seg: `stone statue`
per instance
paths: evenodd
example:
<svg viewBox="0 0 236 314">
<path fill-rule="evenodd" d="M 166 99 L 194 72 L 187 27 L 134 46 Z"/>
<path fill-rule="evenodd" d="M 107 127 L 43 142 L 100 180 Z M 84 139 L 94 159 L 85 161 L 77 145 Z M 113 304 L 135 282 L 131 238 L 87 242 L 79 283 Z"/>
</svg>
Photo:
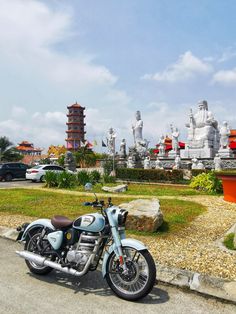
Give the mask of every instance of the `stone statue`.
<svg viewBox="0 0 236 314">
<path fill-rule="evenodd" d="M 222 161 L 220 156 L 218 155 L 220 154 L 216 154 L 216 156 L 214 158 L 214 167 L 215 171 L 221 171 L 223 167 Z"/>
<path fill-rule="evenodd" d="M 144 169 L 150 169 L 151 168 L 150 157 L 151 156 L 146 156 L 144 160 Z"/>
<path fill-rule="evenodd" d="M 195 154 L 199 158 L 210 158 L 214 157 L 216 152 L 219 148 L 219 143 L 218 122 L 214 118 L 212 113 L 208 109 L 208 104 L 205 100 L 198 103 L 198 110 L 196 114 L 193 114 L 192 110 L 190 110 L 189 123 L 186 123 L 186 127 L 188 128 L 188 139 L 187 144 L 185 150 L 181 150 L 181 158 L 192 158 Z"/>
<path fill-rule="evenodd" d="M 178 154 L 175 158 L 175 163 L 173 167 L 173 169 L 180 169 L 181 167 L 181 159 L 179 155 Z"/>
<path fill-rule="evenodd" d="M 176 153 L 178 153 L 179 147 L 179 137 L 180 133 L 177 127 L 173 128 L 173 125 L 170 125 L 172 138 L 172 150 Z"/>
<path fill-rule="evenodd" d="M 155 169 L 164 169 L 164 168 L 160 159 L 158 158 L 160 157 L 157 157 L 155 163 Z"/>
<path fill-rule="evenodd" d="M 135 168 L 135 163 L 132 156 L 129 156 L 127 162 L 127 168 Z"/>
<path fill-rule="evenodd" d="M 194 158 L 192 160 L 192 165 L 191 169 L 194 169 L 192 170 L 197 169 L 198 169 L 198 160 L 195 155 Z"/>
<path fill-rule="evenodd" d="M 197 169 L 201 169 L 204 170 L 205 168 L 205 167 L 202 161 L 200 160 L 197 165 Z"/>
<path fill-rule="evenodd" d="M 114 130 L 112 129 L 114 128 L 110 128 L 108 133 L 107 136 L 107 143 L 108 151 L 108 155 L 113 156 L 115 153 L 115 141 L 116 135 Z"/>
<path fill-rule="evenodd" d="M 165 142 L 165 138 L 163 134 L 160 139 L 158 145 L 159 143 L 159 152 L 158 156 L 160 157 L 164 157 L 165 155 L 165 146 L 166 148 Z"/>
<path fill-rule="evenodd" d="M 76 162 L 74 157 L 71 151 L 66 151 L 65 155 L 64 164 L 64 165 L 66 169 L 74 172 L 75 170 L 76 172 Z"/>
<path fill-rule="evenodd" d="M 143 139 L 142 131 L 143 127 L 143 122 L 141 119 L 141 115 L 140 111 L 137 111 L 136 114 L 136 120 L 134 125 L 132 125 L 132 128 L 134 140 L 134 146 L 136 150 L 142 157 L 145 156 L 145 155 L 147 151 L 149 142 L 145 139 Z"/>
<path fill-rule="evenodd" d="M 127 154 L 126 156 L 126 140 L 124 139 L 122 139 L 120 146 L 120 157 L 122 158 L 126 158 Z"/>
<path fill-rule="evenodd" d="M 230 129 L 227 122 L 225 121 L 224 121 L 222 126 L 221 127 L 219 132 L 220 134 L 220 149 L 229 149 L 229 141 Z"/>
</svg>

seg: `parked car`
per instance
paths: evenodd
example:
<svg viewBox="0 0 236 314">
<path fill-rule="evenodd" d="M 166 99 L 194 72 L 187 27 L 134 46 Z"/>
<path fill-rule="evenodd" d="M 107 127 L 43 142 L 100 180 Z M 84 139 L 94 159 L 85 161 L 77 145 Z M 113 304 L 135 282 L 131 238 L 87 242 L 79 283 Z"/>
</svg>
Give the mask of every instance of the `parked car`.
<svg viewBox="0 0 236 314">
<path fill-rule="evenodd" d="M 12 181 L 12 179 L 17 178 L 25 178 L 26 172 L 27 168 L 28 170 L 28 165 L 18 162 L 10 162 L 6 163 L 0 164 L 0 181 L 4 180 L 7 181 Z"/>
<path fill-rule="evenodd" d="M 52 165 L 48 164 L 49 165 L 38 165 L 31 168 L 26 171 L 26 176 L 25 174 L 26 180 L 30 180 L 33 182 L 39 181 L 44 182 L 44 177 L 47 171 L 52 171 L 59 172 L 64 171 L 66 170 L 62 167 L 56 165 Z"/>
</svg>

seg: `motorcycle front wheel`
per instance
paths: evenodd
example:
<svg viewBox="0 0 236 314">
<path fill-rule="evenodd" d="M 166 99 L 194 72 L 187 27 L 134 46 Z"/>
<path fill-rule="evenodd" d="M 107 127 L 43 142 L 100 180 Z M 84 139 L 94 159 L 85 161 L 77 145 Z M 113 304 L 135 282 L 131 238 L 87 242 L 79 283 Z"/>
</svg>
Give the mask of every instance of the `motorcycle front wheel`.
<svg viewBox="0 0 236 314">
<path fill-rule="evenodd" d="M 122 249 L 127 268 L 127 272 L 124 272 L 120 264 L 119 258 L 112 252 L 109 257 L 107 263 L 107 268 L 106 279 L 108 284 L 115 294 L 119 297 L 126 300 L 133 301 L 140 299 L 146 296 L 152 289 L 155 283 L 156 277 L 156 269 L 154 261 L 151 255 L 147 250 L 137 251 L 136 249 L 129 247 L 123 247 Z"/>
</svg>

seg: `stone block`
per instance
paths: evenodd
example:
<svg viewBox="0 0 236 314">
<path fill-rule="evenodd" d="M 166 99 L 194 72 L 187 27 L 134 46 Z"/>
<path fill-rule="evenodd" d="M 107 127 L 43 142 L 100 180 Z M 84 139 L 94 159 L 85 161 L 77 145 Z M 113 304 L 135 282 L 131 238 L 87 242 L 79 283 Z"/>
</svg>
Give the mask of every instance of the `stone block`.
<svg viewBox="0 0 236 314">
<path fill-rule="evenodd" d="M 159 228 L 163 222 L 163 216 L 158 199 L 154 198 L 155 199 L 139 199 L 126 203 L 120 204 L 119 207 L 125 209 L 129 212 L 128 217 L 126 223 L 126 228 L 129 229 L 141 231 L 155 232 Z"/>
</svg>

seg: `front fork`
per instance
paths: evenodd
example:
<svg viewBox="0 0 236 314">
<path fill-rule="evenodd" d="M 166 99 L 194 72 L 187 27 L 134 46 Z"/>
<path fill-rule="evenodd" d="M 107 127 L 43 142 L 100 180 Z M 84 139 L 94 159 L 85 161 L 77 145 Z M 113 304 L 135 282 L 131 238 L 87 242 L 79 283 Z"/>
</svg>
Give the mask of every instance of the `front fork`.
<svg viewBox="0 0 236 314">
<path fill-rule="evenodd" d="M 114 226 L 110 228 L 112 229 L 111 230 L 115 246 L 114 251 L 116 255 L 119 260 L 121 266 L 123 269 L 125 274 L 127 272 L 127 268 L 126 261 L 125 261 L 122 249 L 121 239 L 124 239 L 125 237 L 125 235 L 124 228 L 119 230 L 116 229 L 118 228 Z"/>
</svg>

